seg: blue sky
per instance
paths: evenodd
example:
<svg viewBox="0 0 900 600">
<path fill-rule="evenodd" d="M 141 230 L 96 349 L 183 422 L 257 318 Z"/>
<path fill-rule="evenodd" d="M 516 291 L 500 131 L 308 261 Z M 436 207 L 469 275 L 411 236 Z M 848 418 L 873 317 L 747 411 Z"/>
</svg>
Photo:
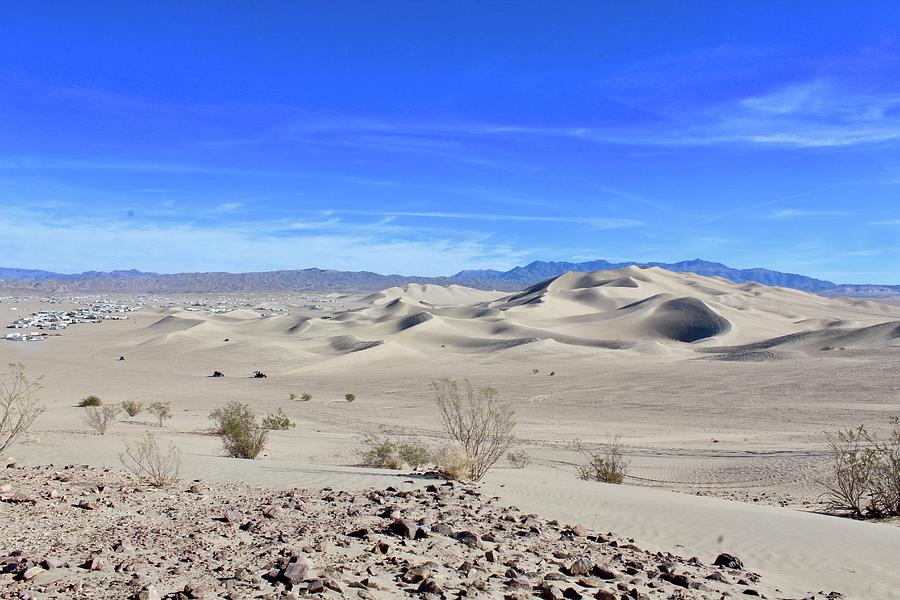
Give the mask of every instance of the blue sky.
<svg viewBox="0 0 900 600">
<path fill-rule="evenodd" d="M 321 267 L 425 275 L 449 274 L 464 268 L 507 268 L 534 260 L 677 260 L 701 257 L 739 267 L 763 266 L 846 282 L 900 283 L 900 9 L 895 3 L 747 2 L 367 2 L 336 2 L 194 3 L 23 3 L 3 6 L 0 44 L 0 265 L 66 271 L 136 268 L 161 272 Z"/>
</svg>

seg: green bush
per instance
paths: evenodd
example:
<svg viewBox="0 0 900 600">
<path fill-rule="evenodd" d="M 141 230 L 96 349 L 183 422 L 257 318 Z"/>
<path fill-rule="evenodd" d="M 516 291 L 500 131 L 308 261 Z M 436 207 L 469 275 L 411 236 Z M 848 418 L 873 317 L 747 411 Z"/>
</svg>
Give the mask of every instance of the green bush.
<svg viewBox="0 0 900 600">
<path fill-rule="evenodd" d="M 94 395 L 89 395 L 81 400 L 78 404 L 77 407 L 96 407 L 102 405 L 102 400 L 98 396 Z"/>
<path fill-rule="evenodd" d="M 347 402 L 353 402 L 356 398 L 354 394 L 352 393 L 348 393 L 344 396 Z"/>
<path fill-rule="evenodd" d="M 262 427 L 268 430 L 286 430 L 295 427 L 295 423 L 293 422 L 283 413 L 281 408 L 278 408 L 275 413 L 271 413 L 262 421 Z"/>
<path fill-rule="evenodd" d="M 608 442 L 601 451 L 593 451 L 576 444 L 577 449 L 586 458 L 586 464 L 577 466 L 578 477 L 583 480 L 615 484 L 622 484 L 627 474 L 630 464 L 624 453 L 624 446 L 617 436 Z"/>
<path fill-rule="evenodd" d="M 257 420 L 256 416 L 246 403 L 233 402 L 224 407 L 213 411 L 208 417 L 214 422 L 214 433 L 221 436 L 224 449 L 227 455 L 235 458 L 254 459 L 262 452 L 268 440 L 268 431 Z"/>
</svg>

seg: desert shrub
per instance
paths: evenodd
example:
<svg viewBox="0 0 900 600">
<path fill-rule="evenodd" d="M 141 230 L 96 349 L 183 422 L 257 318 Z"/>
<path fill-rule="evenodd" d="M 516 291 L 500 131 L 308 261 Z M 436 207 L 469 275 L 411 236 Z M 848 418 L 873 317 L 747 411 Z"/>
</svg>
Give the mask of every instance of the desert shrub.
<svg viewBox="0 0 900 600">
<path fill-rule="evenodd" d="M 826 435 L 831 463 L 831 478 L 820 483 L 827 489 L 824 495 L 827 507 L 833 510 L 847 511 L 860 518 L 864 516 L 865 500 L 870 488 L 877 462 L 877 457 L 874 449 L 868 446 L 869 435 L 862 425 L 856 428 Z"/>
<path fill-rule="evenodd" d="M 171 403 L 155 402 L 149 406 L 148 411 L 157 418 L 159 427 L 163 427 L 165 420 L 172 418 L 171 411 Z"/>
<path fill-rule="evenodd" d="M 180 474 L 181 458 L 179 450 L 173 444 L 169 444 L 168 448 L 163 449 L 152 434 L 148 432 L 133 445 L 127 444 L 126 449 L 119 457 L 122 464 L 131 476 L 141 482 L 154 487 L 167 488 L 178 481 Z"/>
<path fill-rule="evenodd" d="M 900 516 L 900 419 L 894 417 L 890 419 L 891 427 L 886 441 L 881 441 L 871 436 L 868 437 L 873 446 L 877 459 L 877 463 L 872 473 L 871 484 L 871 509 L 874 513 L 886 516 Z"/>
<path fill-rule="evenodd" d="M 585 464 L 576 467 L 577 476 L 582 480 L 618 484 L 623 483 L 628 471 L 630 463 L 624 453 L 624 447 L 618 436 L 608 442 L 600 451 L 590 450 L 576 443 L 576 447 L 586 460 Z"/>
<path fill-rule="evenodd" d="M 369 433 L 363 436 L 362 441 L 364 448 L 360 453 L 363 464 L 374 467 L 394 469 L 398 470 L 408 466 L 414 469 L 418 469 L 433 462 L 432 452 L 426 446 L 416 443 L 399 441 L 384 434 Z"/>
<path fill-rule="evenodd" d="M 220 371 L 216 370 L 212 373 L 211 377 L 215 378 L 219 378 L 224 377 L 224 373 Z"/>
<path fill-rule="evenodd" d="M 130 417 L 134 417 L 143 411 L 143 403 L 131 400 L 127 400 L 122 402 L 120 406 L 125 413 Z"/>
<path fill-rule="evenodd" d="M 533 374 L 537 374 L 539 373 L 539 369 L 535 368 L 533 368 L 532 371 Z"/>
<path fill-rule="evenodd" d="M 263 378 L 267 378 L 267 375 L 263 372 L 258 370 L 253 372 L 252 378 L 255 378 L 259 379 Z"/>
<path fill-rule="evenodd" d="M 35 420 L 46 408 L 36 399 L 36 394 L 40 387 L 39 380 L 31 381 L 26 377 L 23 364 L 10 363 L 6 377 L 0 379 L 0 454 L 9 447 L 28 431 Z"/>
<path fill-rule="evenodd" d="M 450 438 L 464 450 L 471 464 L 471 478 L 477 481 L 506 453 L 515 441 L 514 429 L 515 425 L 514 412 L 510 406 L 497 400 L 497 391 L 491 387 L 475 388 L 466 380 L 464 392 L 456 381 L 445 379 L 432 381 L 432 386 L 443 426 Z"/>
<path fill-rule="evenodd" d="M 524 469 L 530 464 L 531 460 L 530 456 L 524 451 L 514 451 L 507 454 L 507 459 L 514 468 L 519 469 Z"/>
<path fill-rule="evenodd" d="M 88 406 L 85 412 L 82 416 L 83 422 L 100 435 L 104 435 L 115 422 L 117 417 L 122 411 L 121 407 L 117 406 Z"/>
<path fill-rule="evenodd" d="M 348 393 L 344 395 L 345 399 L 348 403 L 351 402 L 355 401 L 356 397 L 353 393 Z"/>
<path fill-rule="evenodd" d="M 308 393 L 303 393 L 300 397 L 301 400 L 304 401 L 309 401 L 312 399 L 312 395 Z"/>
<path fill-rule="evenodd" d="M 819 483 L 827 490 L 823 494 L 827 508 L 848 513 L 859 518 L 896 516 L 900 515 L 900 419 L 895 417 L 890 420 L 890 428 L 886 440 L 882 440 L 861 426 L 832 434 L 826 434 L 830 460 L 830 477 Z"/>
<path fill-rule="evenodd" d="M 223 446 L 227 455 L 235 458 L 254 459 L 262 452 L 268 440 L 268 430 L 261 426 L 253 412 L 248 405 L 237 402 L 233 402 L 224 407 L 213 411 L 209 417 L 215 424 L 214 432 L 222 437 Z"/>
<path fill-rule="evenodd" d="M 266 416 L 262 423 L 262 427 L 268 430 L 286 430 L 295 427 L 295 423 L 293 422 L 283 413 L 281 408 L 278 408 L 277 411 Z"/>
<path fill-rule="evenodd" d="M 79 407 L 97 407 L 102 405 L 102 400 L 98 396 L 94 395 L 89 395 L 81 400 L 77 405 Z"/>
<path fill-rule="evenodd" d="M 442 476 L 450 480 L 459 481 L 467 481 L 475 479 L 475 462 L 463 446 L 459 444 L 453 444 L 441 448 L 435 454 L 435 461 Z"/>
<path fill-rule="evenodd" d="M 293 400 L 292 401 L 297 399 L 297 397 L 296 393 L 292 392 L 290 392 L 289 395 L 289 400 Z"/>
<path fill-rule="evenodd" d="M 367 466 L 382 468 L 394 469 L 398 470 L 403 468 L 404 464 L 399 451 L 398 444 L 395 440 L 373 433 L 363 435 L 362 443 L 364 444 L 364 449 L 360 451 L 362 463 Z"/>
</svg>

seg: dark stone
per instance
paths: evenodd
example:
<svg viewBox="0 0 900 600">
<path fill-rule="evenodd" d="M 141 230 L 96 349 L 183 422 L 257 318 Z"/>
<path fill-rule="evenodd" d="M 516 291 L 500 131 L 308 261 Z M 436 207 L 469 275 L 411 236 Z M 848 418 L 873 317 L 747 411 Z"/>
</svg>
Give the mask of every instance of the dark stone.
<svg viewBox="0 0 900 600">
<path fill-rule="evenodd" d="M 399 518 L 394 520 L 389 527 L 389 530 L 396 535 L 408 539 L 413 539 L 415 538 L 418 527 L 412 520 Z"/>
<path fill-rule="evenodd" d="M 739 570 L 743 570 L 744 566 L 742 561 L 737 557 L 733 555 L 725 553 L 720 553 L 714 561 L 714 565 L 718 566 L 722 566 L 733 569 Z"/>
</svg>

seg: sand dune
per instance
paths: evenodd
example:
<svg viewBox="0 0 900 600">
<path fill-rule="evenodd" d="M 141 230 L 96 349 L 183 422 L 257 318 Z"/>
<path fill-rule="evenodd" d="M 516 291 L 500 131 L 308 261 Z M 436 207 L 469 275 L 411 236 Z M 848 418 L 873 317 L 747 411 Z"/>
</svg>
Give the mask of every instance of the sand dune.
<svg viewBox="0 0 900 600">
<path fill-rule="evenodd" d="M 874 351 L 894 346 L 896 327 L 885 323 L 900 323 L 899 308 L 879 303 L 825 298 L 794 290 L 750 284 L 737 285 L 723 279 L 649 268 L 629 267 L 621 270 L 565 274 L 509 295 L 456 286 L 412 285 L 387 289 L 364 298 L 360 308 L 318 318 L 290 316 L 262 317 L 246 309 L 219 315 L 171 311 L 146 328 L 147 344 L 193 343 L 203 347 L 220 347 L 225 337 L 254 345 L 276 345 L 292 354 L 317 355 L 324 359 L 374 349 L 387 341 L 415 352 L 434 353 L 446 349 L 474 353 L 491 353 L 547 340 L 566 346 L 653 353 L 680 356 L 686 350 L 712 351 L 728 360 L 773 360 L 828 347 Z M 285 346 L 283 337 L 290 336 L 290 344 Z"/>
</svg>

